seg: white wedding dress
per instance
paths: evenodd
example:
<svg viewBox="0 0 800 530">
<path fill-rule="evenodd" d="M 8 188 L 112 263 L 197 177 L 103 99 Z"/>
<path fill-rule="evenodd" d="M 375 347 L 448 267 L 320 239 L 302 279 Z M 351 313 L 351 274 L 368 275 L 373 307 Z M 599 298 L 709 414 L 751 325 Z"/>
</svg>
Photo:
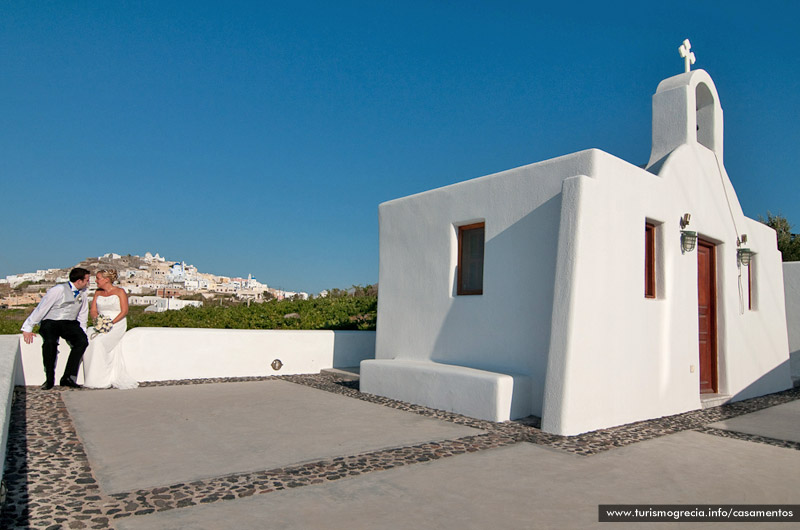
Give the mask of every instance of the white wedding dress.
<svg viewBox="0 0 800 530">
<path fill-rule="evenodd" d="M 95 329 L 90 327 L 88 335 L 90 339 L 89 345 L 83 356 L 84 386 L 91 388 L 112 388 L 129 389 L 138 387 L 138 382 L 127 373 L 124 362 L 121 340 L 127 330 L 127 320 L 124 318 L 114 324 L 111 330 L 105 334 L 101 333 L 94 335 Z M 114 319 L 121 312 L 120 299 L 116 294 L 109 296 L 97 296 L 97 308 L 100 315 Z"/>
</svg>

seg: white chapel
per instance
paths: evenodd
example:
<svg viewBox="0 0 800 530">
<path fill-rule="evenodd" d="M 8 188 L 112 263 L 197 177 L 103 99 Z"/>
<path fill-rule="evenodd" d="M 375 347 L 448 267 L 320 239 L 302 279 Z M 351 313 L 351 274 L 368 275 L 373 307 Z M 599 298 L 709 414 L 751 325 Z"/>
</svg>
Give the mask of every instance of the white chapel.
<svg viewBox="0 0 800 530">
<path fill-rule="evenodd" d="M 652 151 L 644 168 L 594 148 L 380 204 L 380 278 L 376 358 L 361 363 L 361 391 L 495 421 L 538 415 L 546 432 L 569 435 L 763 395 L 791 387 L 781 258 L 773 229 L 744 216 L 723 160 L 723 114 L 718 92 L 708 72 L 690 69 L 694 59 L 687 40 L 680 49 L 687 71 L 660 82 L 652 98 Z"/>
</svg>

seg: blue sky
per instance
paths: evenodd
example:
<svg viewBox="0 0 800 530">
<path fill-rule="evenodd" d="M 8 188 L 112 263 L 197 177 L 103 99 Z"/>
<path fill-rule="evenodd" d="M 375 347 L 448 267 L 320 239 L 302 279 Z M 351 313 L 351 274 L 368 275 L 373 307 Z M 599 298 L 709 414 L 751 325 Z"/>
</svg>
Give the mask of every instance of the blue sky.
<svg viewBox="0 0 800 530">
<path fill-rule="evenodd" d="M 378 204 L 388 200 L 593 147 L 640 165 L 648 161 L 651 137 L 651 98 L 660 80 L 684 71 L 677 48 L 688 36 L 699 67 L 709 72 L 717 85 L 725 120 L 725 164 L 747 216 L 781 213 L 800 231 L 800 40 L 797 36 L 800 1 L 658 3 L 658 7 L 642 7 L 643 2 L 582 2 L 460 1 L 214 2 L 146 1 L 88 2 L 7 0 L 0 5 L 0 177 L 3 222 L 0 226 L 0 277 L 43 268 L 72 266 L 83 258 L 111 252 L 141 254 L 148 251 L 196 265 L 201 271 L 232 276 L 251 274 L 271 286 L 311 292 L 378 281 Z"/>
</svg>

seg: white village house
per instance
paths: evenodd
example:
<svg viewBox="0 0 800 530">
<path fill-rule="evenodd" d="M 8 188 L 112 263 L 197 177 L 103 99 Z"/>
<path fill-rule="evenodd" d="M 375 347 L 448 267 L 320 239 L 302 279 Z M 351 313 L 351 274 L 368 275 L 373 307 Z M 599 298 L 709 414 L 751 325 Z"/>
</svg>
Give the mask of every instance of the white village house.
<svg viewBox="0 0 800 530">
<path fill-rule="evenodd" d="M 686 72 L 660 82 L 653 99 L 652 152 L 645 169 L 598 150 L 587 150 L 380 204 L 380 296 L 375 359 L 361 362 L 361 391 L 500 422 L 537 414 L 546 432 L 570 435 L 780 391 L 791 387 L 782 269 L 774 230 L 744 215 L 723 163 L 723 115 L 716 87 L 705 70 L 689 71 L 688 58 Z"/>
</svg>

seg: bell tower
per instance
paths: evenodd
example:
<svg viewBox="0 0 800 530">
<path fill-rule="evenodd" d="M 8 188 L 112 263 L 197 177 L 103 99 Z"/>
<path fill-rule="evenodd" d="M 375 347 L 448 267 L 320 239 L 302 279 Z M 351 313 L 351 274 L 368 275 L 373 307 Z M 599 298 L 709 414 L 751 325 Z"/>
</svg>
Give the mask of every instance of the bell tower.
<svg viewBox="0 0 800 530">
<path fill-rule="evenodd" d="M 709 74 L 703 70 L 690 71 L 690 63 L 694 62 L 694 54 L 688 51 L 690 47 L 687 39 L 679 49 L 686 62 L 686 72 L 663 80 L 658 86 L 653 98 L 652 148 L 648 168 L 659 162 L 680 145 L 687 144 L 698 144 L 714 152 L 722 162 L 723 152 L 723 115 L 716 88 Z"/>
</svg>

